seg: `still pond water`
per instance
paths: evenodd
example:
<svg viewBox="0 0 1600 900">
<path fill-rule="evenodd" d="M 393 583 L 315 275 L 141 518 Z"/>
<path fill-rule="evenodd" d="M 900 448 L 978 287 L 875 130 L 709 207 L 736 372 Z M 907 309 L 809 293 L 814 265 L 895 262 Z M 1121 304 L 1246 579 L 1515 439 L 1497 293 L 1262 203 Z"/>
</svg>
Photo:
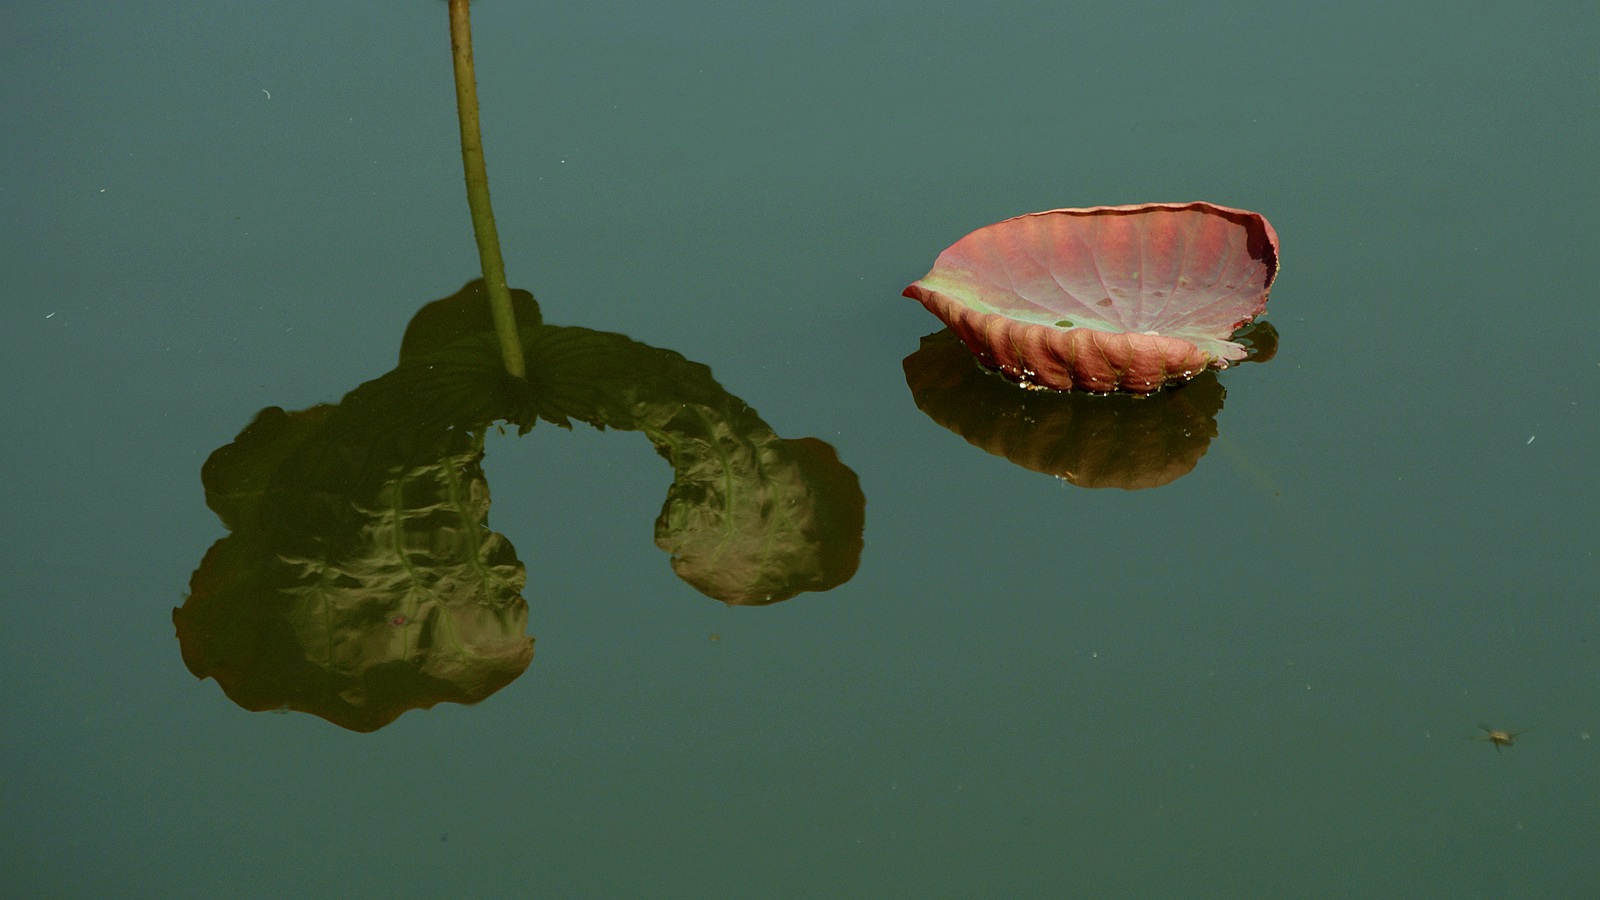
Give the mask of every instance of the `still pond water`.
<svg viewBox="0 0 1600 900">
<path fill-rule="evenodd" d="M 207 505 L 200 467 L 267 407 L 307 411 L 392 370 L 410 317 L 478 273 L 461 181 L 443 2 L 35 6 L 12 8 L 4 32 L 0 204 L 6 478 L 0 866 L 7 896 L 1255 896 L 1566 897 L 1600 895 L 1599 400 L 1600 91 L 1594 75 L 1600 20 L 1592 4 L 1405 3 L 1304 10 L 1282 4 L 596 3 L 575 12 L 484 2 L 475 12 L 485 143 L 511 283 L 534 292 L 553 335 L 622 334 L 639 373 L 662 347 L 711 370 L 694 389 L 728 415 L 752 408 L 743 449 L 829 445 L 860 486 L 843 562 L 815 562 L 814 589 L 770 605 L 719 603 L 657 547 L 656 521 L 674 477 L 640 422 L 488 433 L 481 473 L 469 445 L 434 487 L 494 502 L 488 519 L 526 569 L 527 633 L 538 642 L 527 671 L 473 706 L 446 702 L 362 733 L 302 712 L 249 712 L 187 667 L 171 620 L 209 548 L 230 532 Z M 1282 236 L 1282 267 L 1267 313 L 1280 338 L 1276 358 L 1219 373 L 1192 470 L 1143 491 L 1078 485 L 1061 459 L 1025 465 L 952 430 L 951 415 L 913 390 L 910 356 L 940 324 L 899 292 L 963 233 L 1011 215 L 1057 207 L 1190 199 L 1262 212 Z M 600 361 L 586 378 L 602 396 L 626 366 Z M 1479 740 L 1480 726 L 1526 732 L 1507 748 Z"/>
</svg>

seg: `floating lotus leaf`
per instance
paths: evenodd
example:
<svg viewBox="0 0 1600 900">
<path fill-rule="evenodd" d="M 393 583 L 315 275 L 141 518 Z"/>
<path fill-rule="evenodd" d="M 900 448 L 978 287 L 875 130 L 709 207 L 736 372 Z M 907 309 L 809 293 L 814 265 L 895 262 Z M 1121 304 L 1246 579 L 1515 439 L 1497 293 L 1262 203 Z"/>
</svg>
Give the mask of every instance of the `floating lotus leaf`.
<svg viewBox="0 0 1600 900">
<path fill-rule="evenodd" d="M 1012 218 L 974 231 L 941 253 L 931 271 L 904 291 L 944 321 L 983 363 L 1026 387 L 1147 394 L 1192 377 L 1208 367 L 1222 368 L 1247 356 L 1247 348 L 1229 339 L 1235 330 L 1263 312 L 1278 265 L 1278 239 L 1269 222 L 1257 214 L 1201 202 L 1051 210 Z"/>
</svg>

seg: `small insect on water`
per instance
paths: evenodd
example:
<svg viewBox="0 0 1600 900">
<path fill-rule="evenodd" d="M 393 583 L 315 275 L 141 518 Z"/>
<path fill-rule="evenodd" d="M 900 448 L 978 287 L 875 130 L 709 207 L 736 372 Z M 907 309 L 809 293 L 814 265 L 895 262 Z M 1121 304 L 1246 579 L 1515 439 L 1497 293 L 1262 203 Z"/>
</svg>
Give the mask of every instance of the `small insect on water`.
<svg viewBox="0 0 1600 900">
<path fill-rule="evenodd" d="M 1517 737 L 1528 732 L 1525 730 L 1515 731 L 1494 729 L 1480 723 L 1479 727 L 1486 734 L 1472 738 L 1473 740 L 1491 742 L 1494 746 L 1498 755 L 1502 748 L 1514 746 Z"/>
</svg>

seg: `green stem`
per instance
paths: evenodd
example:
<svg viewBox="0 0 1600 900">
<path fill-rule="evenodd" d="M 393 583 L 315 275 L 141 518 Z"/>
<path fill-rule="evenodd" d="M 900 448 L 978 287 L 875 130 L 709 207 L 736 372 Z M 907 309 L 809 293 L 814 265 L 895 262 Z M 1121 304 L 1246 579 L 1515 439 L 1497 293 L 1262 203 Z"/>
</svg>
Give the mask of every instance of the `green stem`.
<svg viewBox="0 0 1600 900">
<path fill-rule="evenodd" d="M 487 172 L 482 144 L 471 37 L 469 0 L 449 0 L 450 28 L 463 162 L 472 221 L 495 328 L 505 366 L 509 373 L 517 377 L 525 377 L 525 365 L 490 200 Z"/>
</svg>

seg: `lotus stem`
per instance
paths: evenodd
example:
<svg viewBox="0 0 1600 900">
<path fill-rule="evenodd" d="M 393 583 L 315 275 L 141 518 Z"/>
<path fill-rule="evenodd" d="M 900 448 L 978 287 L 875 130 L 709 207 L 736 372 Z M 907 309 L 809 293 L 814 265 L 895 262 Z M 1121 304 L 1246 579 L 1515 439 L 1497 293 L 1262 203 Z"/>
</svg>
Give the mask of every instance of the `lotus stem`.
<svg viewBox="0 0 1600 900">
<path fill-rule="evenodd" d="M 450 29 L 463 163 L 469 204 L 475 237 L 497 337 L 506 369 L 512 376 L 525 377 L 525 365 L 491 204 L 480 126 L 471 36 L 469 0 L 449 0 Z"/>
</svg>

